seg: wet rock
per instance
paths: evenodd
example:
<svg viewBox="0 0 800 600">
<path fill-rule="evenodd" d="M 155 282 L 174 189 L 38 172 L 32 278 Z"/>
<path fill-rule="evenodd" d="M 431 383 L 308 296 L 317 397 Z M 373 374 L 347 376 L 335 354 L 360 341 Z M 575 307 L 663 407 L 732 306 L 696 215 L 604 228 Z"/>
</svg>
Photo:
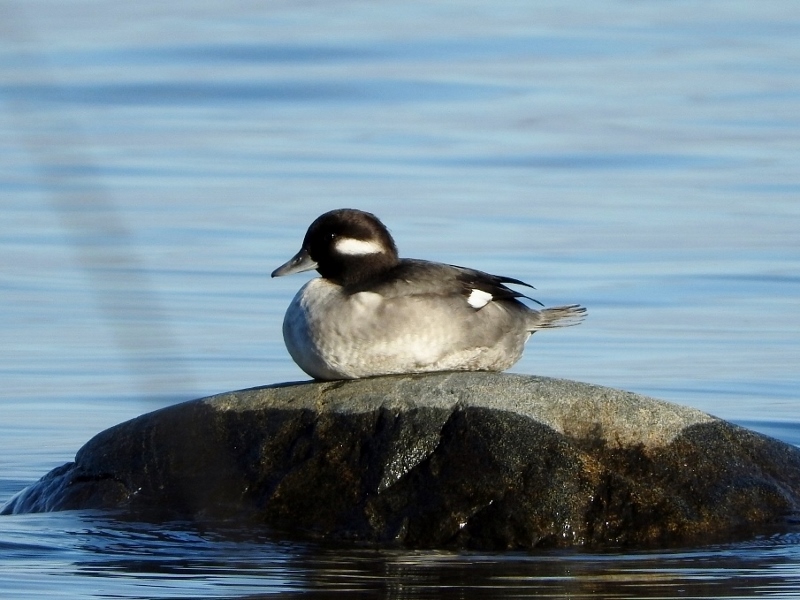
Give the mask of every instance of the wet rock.
<svg viewBox="0 0 800 600">
<path fill-rule="evenodd" d="M 75 462 L 57 468 L 5 505 L 4 514 L 75 509 L 120 509 L 134 518 L 236 519 L 309 535 L 417 547 L 530 548 L 540 546 L 605 546 L 702 543 L 732 539 L 786 526 L 800 511 L 800 450 L 692 409 L 622 391 L 563 380 L 495 373 L 447 373 L 334 382 L 287 384 L 234 392 L 172 406 L 112 427 L 93 438 L 77 454 Z"/>
</svg>

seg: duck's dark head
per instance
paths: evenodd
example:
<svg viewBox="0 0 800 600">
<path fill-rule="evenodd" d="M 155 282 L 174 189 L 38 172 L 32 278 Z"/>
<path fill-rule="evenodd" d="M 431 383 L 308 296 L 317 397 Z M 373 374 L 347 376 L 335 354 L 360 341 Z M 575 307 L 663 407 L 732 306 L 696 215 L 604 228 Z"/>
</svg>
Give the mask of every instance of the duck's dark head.
<svg viewBox="0 0 800 600">
<path fill-rule="evenodd" d="M 373 214 L 355 209 L 338 209 L 326 213 L 317 218 L 308 229 L 300 251 L 271 274 L 275 277 L 316 269 L 322 277 L 340 285 L 349 285 L 370 279 L 395 266 L 399 261 L 396 246 L 386 227 Z"/>
</svg>

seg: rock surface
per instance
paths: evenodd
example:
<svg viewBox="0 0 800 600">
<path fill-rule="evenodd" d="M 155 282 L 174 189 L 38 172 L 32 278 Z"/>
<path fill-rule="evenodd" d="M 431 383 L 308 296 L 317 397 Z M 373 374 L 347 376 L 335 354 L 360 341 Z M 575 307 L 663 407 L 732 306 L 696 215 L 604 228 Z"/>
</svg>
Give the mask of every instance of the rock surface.
<svg viewBox="0 0 800 600">
<path fill-rule="evenodd" d="M 800 513 L 800 450 L 692 409 L 622 391 L 563 380 L 494 373 L 442 373 L 335 382 L 287 384 L 234 392 L 168 407 L 102 431 L 78 451 L 75 461 L 58 468 L 8 502 L 4 514 L 75 509 L 122 509 L 135 518 L 239 519 L 307 535 L 418 547 L 529 548 L 540 546 L 604 546 L 702 543 L 751 535 L 786 525 Z"/>
</svg>

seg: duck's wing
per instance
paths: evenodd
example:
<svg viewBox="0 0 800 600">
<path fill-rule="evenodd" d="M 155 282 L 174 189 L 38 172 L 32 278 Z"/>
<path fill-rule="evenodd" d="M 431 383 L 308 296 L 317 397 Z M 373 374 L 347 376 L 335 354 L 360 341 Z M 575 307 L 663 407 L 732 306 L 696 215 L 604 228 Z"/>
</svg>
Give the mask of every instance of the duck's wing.
<svg viewBox="0 0 800 600">
<path fill-rule="evenodd" d="M 541 302 L 527 295 L 507 287 L 506 284 L 519 285 L 534 289 L 534 286 L 515 278 L 495 275 L 473 269 L 452 265 L 446 265 L 460 272 L 456 276 L 466 288 L 468 295 L 473 293 L 474 289 L 492 296 L 488 301 L 495 300 L 525 298 L 538 304 L 544 306 Z"/>
<path fill-rule="evenodd" d="M 517 279 L 489 274 L 478 270 L 453 265 L 413 259 L 403 259 L 379 280 L 367 282 L 363 285 L 347 291 L 354 292 L 369 290 L 388 298 L 419 295 L 436 296 L 463 296 L 469 305 L 478 310 L 492 301 L 526 298 L 541 305 L 539 301 L 510 288 L 506 284 L 526 286 L 532 288 L 529 284 Z"/>
</svg>

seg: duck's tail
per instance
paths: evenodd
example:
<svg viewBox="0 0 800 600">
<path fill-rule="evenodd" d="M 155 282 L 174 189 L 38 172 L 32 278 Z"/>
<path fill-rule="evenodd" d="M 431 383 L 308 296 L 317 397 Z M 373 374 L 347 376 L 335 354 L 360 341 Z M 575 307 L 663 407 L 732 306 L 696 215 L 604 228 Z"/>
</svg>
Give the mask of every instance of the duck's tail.
<svg viewBox="0 0 800 600">
<path fill-rule="evenodd" d="M 528 328 L 531 332 L 543 329 L 555 328 L 573 326 L 580 324 L 584 319 L 587 313 L 587 309 L 579 305 L 571 305 L 548 308 L 532 312 L 530 323 Z"/>
</svg>

